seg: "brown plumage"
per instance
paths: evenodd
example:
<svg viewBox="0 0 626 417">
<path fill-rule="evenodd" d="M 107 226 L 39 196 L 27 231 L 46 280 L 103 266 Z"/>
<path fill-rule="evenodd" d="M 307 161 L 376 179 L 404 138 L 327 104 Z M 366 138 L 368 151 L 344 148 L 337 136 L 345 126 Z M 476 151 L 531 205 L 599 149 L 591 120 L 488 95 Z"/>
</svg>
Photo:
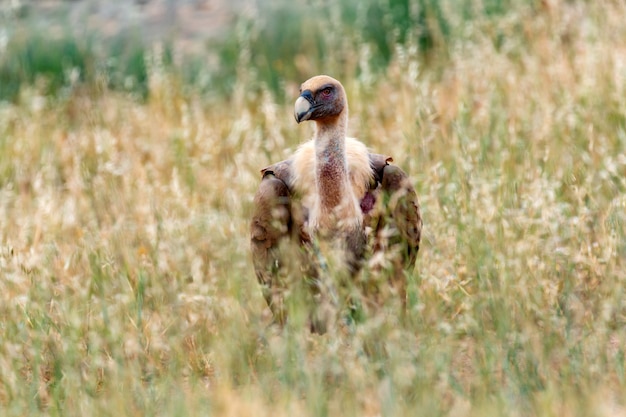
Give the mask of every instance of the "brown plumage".
<svg viewBox="0 0 626 417">
<path fill-rule="evenodd" d="M 295 118 L 298 123 L 308 120 L 316 121 L 316 132 L 313 139 L 301 145 L 292 157 L 262 170 L 262 180 L 254 200 L 254 210 L 251 226 L 251 245 L 254 268 L 265 298 L 274 315 L 275 320 L 282 323 L 285 319 L 284 297 L 289 288 L 294 271 L 286 272 L 288 265 L 298 264 L 297 273 L 308 282 L 311 293 L 318 304 L 336 297 L 334 276 L 346 275 L 354 280 L 369 258 L 371 269 L 391 269 L 389 283 L 360 284 L 365 302 L 380 306 L 391 295 L 400 298 L 404 309 L 406 293 L 406 278 L 402 270 L 413 267 L 419 247 L 422 224 L 417 196 L 406 174 L 398 167 L 390 164 L 390 157 L 369 152 L 363 143 L 347 137 L 348 105 L 344 87 L 335 79 L 324 75 L 311 78 L 302 84 L 295 106 Z M 332 264 L 337 270 L 330 271 L 326 259 L 328 254 L 338 254 L 341 262 Z M 323 331 L 323 325 L 312 323 L 314 330 Z M 293 252 L 293 246 L 303 248 Z"/>
</svg>

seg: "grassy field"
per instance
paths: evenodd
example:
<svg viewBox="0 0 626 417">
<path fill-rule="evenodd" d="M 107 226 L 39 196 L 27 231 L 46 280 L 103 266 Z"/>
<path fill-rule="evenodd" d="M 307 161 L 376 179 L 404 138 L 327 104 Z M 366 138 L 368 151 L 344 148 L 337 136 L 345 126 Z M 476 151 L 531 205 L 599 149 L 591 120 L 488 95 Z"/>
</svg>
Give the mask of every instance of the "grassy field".
<svg viewBox="0 0 626 417">
<path fill-rule="evenodd" d="M 23 78 L 15 97 L 0 104 L 0 407 L 2 415 L 109 416 L 416 416 L 626 416 L 626 8 L 622 2 L 551 1 L 524 4 L 512 2 L 495 17 L 487 14 L 463 18 L 450 1 L 441 3 L 449 26 L 436 25 L 435 17 L 424 20 L 432 29 L 429 42 L 408 30 L 391 51 L 389 61 L 374 67 L 368 59 L 375 47 L 353 47 L 361 38 L 344 28 L 345 43 L 333 32 L 325 37 L 326 46 L 338 41 L 336 50 L 308 61 L 306 48 L 290 58 L 293 77 L 266 78 L 250 47 L 254 30 L 237 32 L 241 40 L 228 94 L 195 93 L 192 85 L 165 65 L 155 49 L 146 60 L 146 96 L 70 76 L 52 93 L 45 77 Z M 311 125 L 296 125 L 291 112 L 300 81 L 325 71 L 342 79 L 350 98 L 351 132 L 375 151 L 388 154 L 411 175 L 423 208 L 424 236 L 415 270 L 409 272 L 408 320 L 399 324 L 391 307 L 354 326 L 350 332 L 313 335 L 296 322 L 281 331 L 269 326 L 268 312 L 255 279 L 248 249 L 248 223 L 260 168 L 285 157 L 312 134 Z"/>
</svg>

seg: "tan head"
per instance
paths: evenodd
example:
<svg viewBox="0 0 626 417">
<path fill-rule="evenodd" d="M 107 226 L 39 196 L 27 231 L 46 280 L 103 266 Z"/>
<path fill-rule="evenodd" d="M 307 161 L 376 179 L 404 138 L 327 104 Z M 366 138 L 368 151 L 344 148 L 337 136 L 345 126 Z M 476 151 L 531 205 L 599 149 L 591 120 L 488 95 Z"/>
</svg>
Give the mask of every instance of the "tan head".
<svg viewBox="0 0 626 417">
<path fill-rule="evenodd" d="M 346 95 L 343 87 L 340 82 L 326 75 L 320 75 L 309 79 L 302 84 L 300 90 L 300 95 L 296 101 L 294 112 L 295 118 L 298 123 L 308 120 L 315 120 L 321 122 L 332 122 L 342 115 L 346 115 L 348 108 Z"/>
</svg>

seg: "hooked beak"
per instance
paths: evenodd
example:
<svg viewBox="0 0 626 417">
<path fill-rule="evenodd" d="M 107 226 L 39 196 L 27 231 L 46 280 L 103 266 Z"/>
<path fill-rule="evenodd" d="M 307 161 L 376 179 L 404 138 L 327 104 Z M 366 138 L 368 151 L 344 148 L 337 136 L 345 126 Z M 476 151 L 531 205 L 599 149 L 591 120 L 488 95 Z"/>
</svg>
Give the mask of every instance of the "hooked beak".
<svg viewBox="0 0 626 417">
<path fill-rule="evenodd" d="M 298 98 L 295 103 L 294 110 L 294 115 L 297 123 L 301 123 L 303 121 L 309 120 L 315 108 L 313 97 L 310 91 L 306 89 Z"/>
</svg>

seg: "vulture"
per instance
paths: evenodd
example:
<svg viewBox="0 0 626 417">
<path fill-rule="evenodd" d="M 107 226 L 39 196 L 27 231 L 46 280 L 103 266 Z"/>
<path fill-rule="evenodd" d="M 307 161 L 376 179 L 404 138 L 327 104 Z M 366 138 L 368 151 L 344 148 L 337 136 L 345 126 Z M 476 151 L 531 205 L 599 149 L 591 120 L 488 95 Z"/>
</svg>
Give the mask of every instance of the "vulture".
<svg viewBox="0 0 626 417">
<path fill-rule="evenodd" d="M 291 157 L 261 170 L 262 178 L 254 198 L 250 232 L 253 265 L 265 299 L 273 315 L 274 321 L 282 325 L 287 317 L 286 299 L 296 283 L 303 283 L 313 302 L 309 319 L 310 330 L 324 333 L 329 318 L 322 319 L 319 313 L 323 305 L 337 305 L 345 301 L 338 290 L 348 284 L 359 289 L 362 303 L 378 308 L 391 296 L 399 299 L 404 313 L 406 306 L 406 276 L 403 271 L 414 266 L 419 247 L 422 225 L 419 203 L 414 189 L 406 173 L 392 163 L 392 157 L 370 152 L 362 142 L 346 136 L 348 124 L 348 105 L 346 93 L 340 82 L 326 75 L 320 75 L 303 82 L 294 108 L 295 122 L 314 121 L 316 126 L 313 138 L 299 146 Z"/>
</svg>

